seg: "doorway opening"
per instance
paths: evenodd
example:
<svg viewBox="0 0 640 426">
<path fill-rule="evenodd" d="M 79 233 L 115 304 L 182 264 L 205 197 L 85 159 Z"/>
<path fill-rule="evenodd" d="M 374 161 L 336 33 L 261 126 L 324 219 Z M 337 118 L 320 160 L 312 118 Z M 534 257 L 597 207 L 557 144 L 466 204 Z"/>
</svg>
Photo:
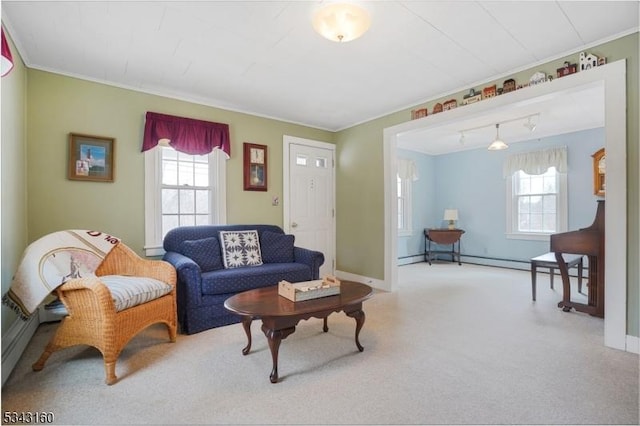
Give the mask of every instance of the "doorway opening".
<svg viewBox="0 0 640 426">
<path fill-rule="evenodd" d="M 604 344 L 609 347 L 626 350 L 627 282 L 627 266 L 626 255 L 618 255 L 627 251 L 626 216 L 627 208 L 626 195 L 626 115 L 620 111 L 626 111 L 626 62 L 622 60 L 549 82 L 449 111 L 445 114 L 437 114 L 384 129 L 385 219 L 385 286 L 392 291 L 398 275 L 397 256 L 397 212 L 396 193 L 397 155 L 398 141 L 404 134 L 435 126 L 440 126 L 462 120 L 541 101 L 546 98 L 569 95 L 588 85 L 604 85 L 605 135 L 608 164 L 616 165 L 607 176 L 608 182 L 607 186 L 605 224 L 606 229 L 605 246 L 605 297 Z"/>
</svg>

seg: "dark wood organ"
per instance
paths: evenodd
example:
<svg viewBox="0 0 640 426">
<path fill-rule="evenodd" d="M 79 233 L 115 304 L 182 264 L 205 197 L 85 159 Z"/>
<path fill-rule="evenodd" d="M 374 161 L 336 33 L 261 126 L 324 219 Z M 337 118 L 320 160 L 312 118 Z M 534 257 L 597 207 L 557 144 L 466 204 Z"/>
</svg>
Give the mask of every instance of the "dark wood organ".
<svg viewBox="0 0 640 426">
<path fill-rule="evenodd" d="M 563 300 L 557 304 L 565 311 L 570 311 L 572 307 L 577 311 L 584 312 L 597 317 L 604 317 L 604 304 L 605 266 L 604 261 L 605 247 L 605 200 L 598 200 L 596 216 L 592 225 L 579 230 L 551 235 L 550 244 L 550 251 L 554 252 L 563 283 Z M 572 302 L 568 269 L 562 257 L 562 253 L 582 254 L 588 256 L 588 304 Z"/>
</svg>

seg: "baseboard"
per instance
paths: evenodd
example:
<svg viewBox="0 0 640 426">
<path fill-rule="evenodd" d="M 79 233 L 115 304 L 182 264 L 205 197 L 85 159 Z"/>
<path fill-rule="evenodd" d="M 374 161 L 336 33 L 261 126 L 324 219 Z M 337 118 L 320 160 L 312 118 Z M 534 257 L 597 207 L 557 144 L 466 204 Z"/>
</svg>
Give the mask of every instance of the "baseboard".
<svg viewBox="0 0 640 426">
<path fill-rule="evenodd" d="M 366 284 L 374 288 L 379 289 L 385 289 L 384 281 L 377 279 L 342 271 L 336 271 L 336 276 L 340 279 L 354 281 Z"/>
<path fill-rule="evenodd" d="M 529 271 L 531 267 L 529 262 L 517 260 L 486 258 L 475 256 L 461 255 L 461 262 L 474 265 L 495 267 L 511 269 Z M 420 255 L 403 258 L 399 258 L 397 266 L 402 266 L 419 263 L 426 263 L 423 255 Z M 577 268 L 571 268 L 569 271 L 569 275 L 573 277 L 577 277 Z M 540 267 L 537 272 L 544 274 L 549 274 L 549 269 Z M 588 277 L 588 266 L 585 266 L 583 273 L 584 278 Z M 560 273 L 557 269 L 554 274 L 559 277 Z"/>
<path fill-rule="evenodd" d="M 400 258 L 398 258 L 398 266 L 400 266 L 417 263 L 424 262 L 424 255 L 415 255 L 413 256 L 408 256 Z"/>
<path fill-rule="evenodd" d="M 39 325 L 39 319 L 38 315 L 32 315 L 27 321 L 23 321 L 17 318 L 2 337 L 2 362 L 1 366 L 2 374 L 2 385 L 4 385 L 9 376 L 15 367 Z"/>
<path fill-rule="evenodd" d="M 626 338 L 626 351 L 631 353 L 640 354 L 640 339 L 639 337 L 627 335 Z"/>
<path fill-rule="evenodd" d="M 484 266 L 489 266 L 507 268 L 511 269 L 526 270 L 530 270 L 530 263 L 516 260 L 504 259 L 490 258 L 486 258 L 473 256 L 469 256 L 461 255 L 461 261 L 464 263 L 474 264 Z"/>
</svg>

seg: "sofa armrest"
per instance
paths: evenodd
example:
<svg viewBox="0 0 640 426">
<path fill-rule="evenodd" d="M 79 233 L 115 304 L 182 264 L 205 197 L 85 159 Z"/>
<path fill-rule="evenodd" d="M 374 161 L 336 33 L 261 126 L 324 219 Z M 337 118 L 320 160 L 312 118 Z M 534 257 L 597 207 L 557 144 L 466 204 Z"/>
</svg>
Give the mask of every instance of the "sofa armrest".
<svg viewBox="0 0 640 426">
<path fill-rule="evenodd" d="M 190 303 L 200 304 L 202 292 L 201 285 L 201 270 L 199 266 L 195 261 L 188 257 L 176 252 L 166 252 L 162 259 L 173 265 L 177 272 L 177 278 L 178 294 L 186 299 Z"/>
<path fill-rule="evenodd" d="M 312 250 L 299 247 L 294 247 L 294 261 L 297 263 L 302 263 L 307 265 L 311 268 L 312 274 L 312 280 L 319 279 L 319 270 L 321 266 L 324 262 L 324 256 L 322 252 Z"/>
</svg>

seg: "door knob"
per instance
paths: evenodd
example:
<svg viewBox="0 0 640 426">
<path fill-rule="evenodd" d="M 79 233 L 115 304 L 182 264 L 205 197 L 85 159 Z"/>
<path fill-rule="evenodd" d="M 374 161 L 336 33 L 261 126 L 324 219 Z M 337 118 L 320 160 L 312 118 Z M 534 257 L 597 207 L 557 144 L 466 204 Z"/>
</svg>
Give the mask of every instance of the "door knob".
<svg viewBox="0 0 640 426">
<path fill-rule="evenodd" d="M 295 222 L 292 222 L 291 227 L 293 228 L 295 228 L 299 225 Z"/>
</svg>

